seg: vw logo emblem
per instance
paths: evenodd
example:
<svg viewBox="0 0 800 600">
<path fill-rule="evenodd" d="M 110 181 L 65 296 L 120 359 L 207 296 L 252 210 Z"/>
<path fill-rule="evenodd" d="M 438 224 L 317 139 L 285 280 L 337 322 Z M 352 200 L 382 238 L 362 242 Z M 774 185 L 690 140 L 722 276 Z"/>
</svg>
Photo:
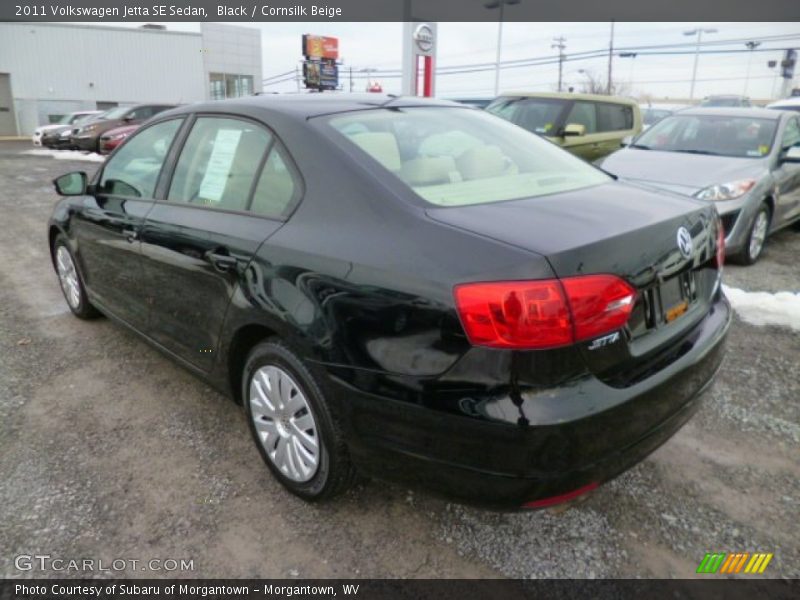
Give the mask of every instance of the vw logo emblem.
<svg viewBox="0 0 800 600">
<path fill-rule="evenodd" d="M 693 248 L 693 243 L 691 235 L 685 227 L 678 228 L 677 237 L 677 242 L 678 248 L 682 256 L 687 259 L 691 257 Z"/>
</svg>

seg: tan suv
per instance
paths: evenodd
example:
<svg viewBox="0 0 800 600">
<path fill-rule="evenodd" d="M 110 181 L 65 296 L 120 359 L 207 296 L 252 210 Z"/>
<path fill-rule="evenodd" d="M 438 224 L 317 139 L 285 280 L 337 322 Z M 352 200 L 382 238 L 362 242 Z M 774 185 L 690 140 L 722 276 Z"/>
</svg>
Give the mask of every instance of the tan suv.
<svg viewBox="0 0 800 600">
<path fill-rule="evenodd" d="M 619 97 L 588 94 L 511 92 L 498 97 L 487 107 L 487 111 L 533 132 L 544 136 L 576 155 L 590 161 L 599 159 L 619 149 L 624 138 L 638 134 L 642 129 L 642 119 L 638 104 L 633 100 Z"/>
</svg>

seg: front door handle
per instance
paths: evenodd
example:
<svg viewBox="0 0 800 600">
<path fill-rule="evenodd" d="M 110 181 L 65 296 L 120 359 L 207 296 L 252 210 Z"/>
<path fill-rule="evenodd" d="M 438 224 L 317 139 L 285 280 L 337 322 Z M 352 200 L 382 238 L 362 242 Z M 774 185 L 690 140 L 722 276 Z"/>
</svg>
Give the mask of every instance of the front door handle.
<svg viewBox="0 0 800 600">
<path fill-rule="evenodd" d="M 125 239 L 130 243 L 135 242 L 138 238 L 138 231 L 130 228 L 125 228 L 127 229 L 123 229 L 122 233 Z"/>
<path fill-rule="evenodd" d="M 236 266 L 238 261 L 236 257 L 230 255 L 227 250 L 222 248 L 205 252 L 205 257 L 218 271 L 227 271 Z"/>
</svg>

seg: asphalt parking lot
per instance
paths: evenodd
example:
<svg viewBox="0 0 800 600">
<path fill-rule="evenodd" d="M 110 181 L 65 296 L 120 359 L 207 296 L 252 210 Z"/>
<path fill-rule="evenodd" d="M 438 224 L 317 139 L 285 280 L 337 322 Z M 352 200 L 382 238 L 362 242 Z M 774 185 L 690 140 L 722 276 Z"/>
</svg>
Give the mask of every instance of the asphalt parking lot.
<svg viewBox="0 0 800 600">
<path fill-rule="evenodd" d="M 48 256 L 46 222 L 56 198 L 50 182 L 54 176 L 70 170 L 95 171 L 97 163 L 22 154 L 30 143 L 1 142 L 0 147 L 0 451 L 0 577 L 84 576 L 88 573 L 17 570 L 14 556 L 44 554 L 64 559 L 193 559 L 192 572 L 145 571 L 129 566 L 118 575 L 141 576 L 248 577 L 692 577 L 705 552 L 774 552 L 766 577 L 800 577 L 800 541 L 797 534 L 800 499 L 800 322 L 758 319 L 758 307 L 737 316 L 730 335 L 728 357 L 700 412 L 682 431 L 639 466 L 566 510 L 511 514 L 487 512 L 380 482 L 365 482 L 339 500 L 311 506 L 288 494 L 270 476 L 250 439 L 242 411 L 128 331 L 104 319 L 86 323 L 70 316 Z M 772 237 L 760 264 L 726 269 L 727 285 L 749 292 L 800 291 L 800 231 L 791 228 Z"/>
</svg>

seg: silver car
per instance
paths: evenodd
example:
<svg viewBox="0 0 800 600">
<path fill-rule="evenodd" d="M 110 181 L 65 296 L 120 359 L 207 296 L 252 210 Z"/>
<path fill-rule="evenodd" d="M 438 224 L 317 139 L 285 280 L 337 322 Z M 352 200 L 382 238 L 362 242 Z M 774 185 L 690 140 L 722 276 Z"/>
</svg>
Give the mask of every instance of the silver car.
<svg viewBox="0 0 800 600">
<path fill-rule="evenodd" d="M 665 118 L 634 139 L 628 146 L 612 154 L 598 163 L 603 169 L 622 178 L 692 196 L 698 199 L 715 203 L 722 220 L 726 235 L 726 252 L 729 257 L 745 264 L 753 264 L 761 254 L 768 235 L 800 219 L 800 114 L 786 111 L 749 108 L 693 108 Z"/>
</svg>

